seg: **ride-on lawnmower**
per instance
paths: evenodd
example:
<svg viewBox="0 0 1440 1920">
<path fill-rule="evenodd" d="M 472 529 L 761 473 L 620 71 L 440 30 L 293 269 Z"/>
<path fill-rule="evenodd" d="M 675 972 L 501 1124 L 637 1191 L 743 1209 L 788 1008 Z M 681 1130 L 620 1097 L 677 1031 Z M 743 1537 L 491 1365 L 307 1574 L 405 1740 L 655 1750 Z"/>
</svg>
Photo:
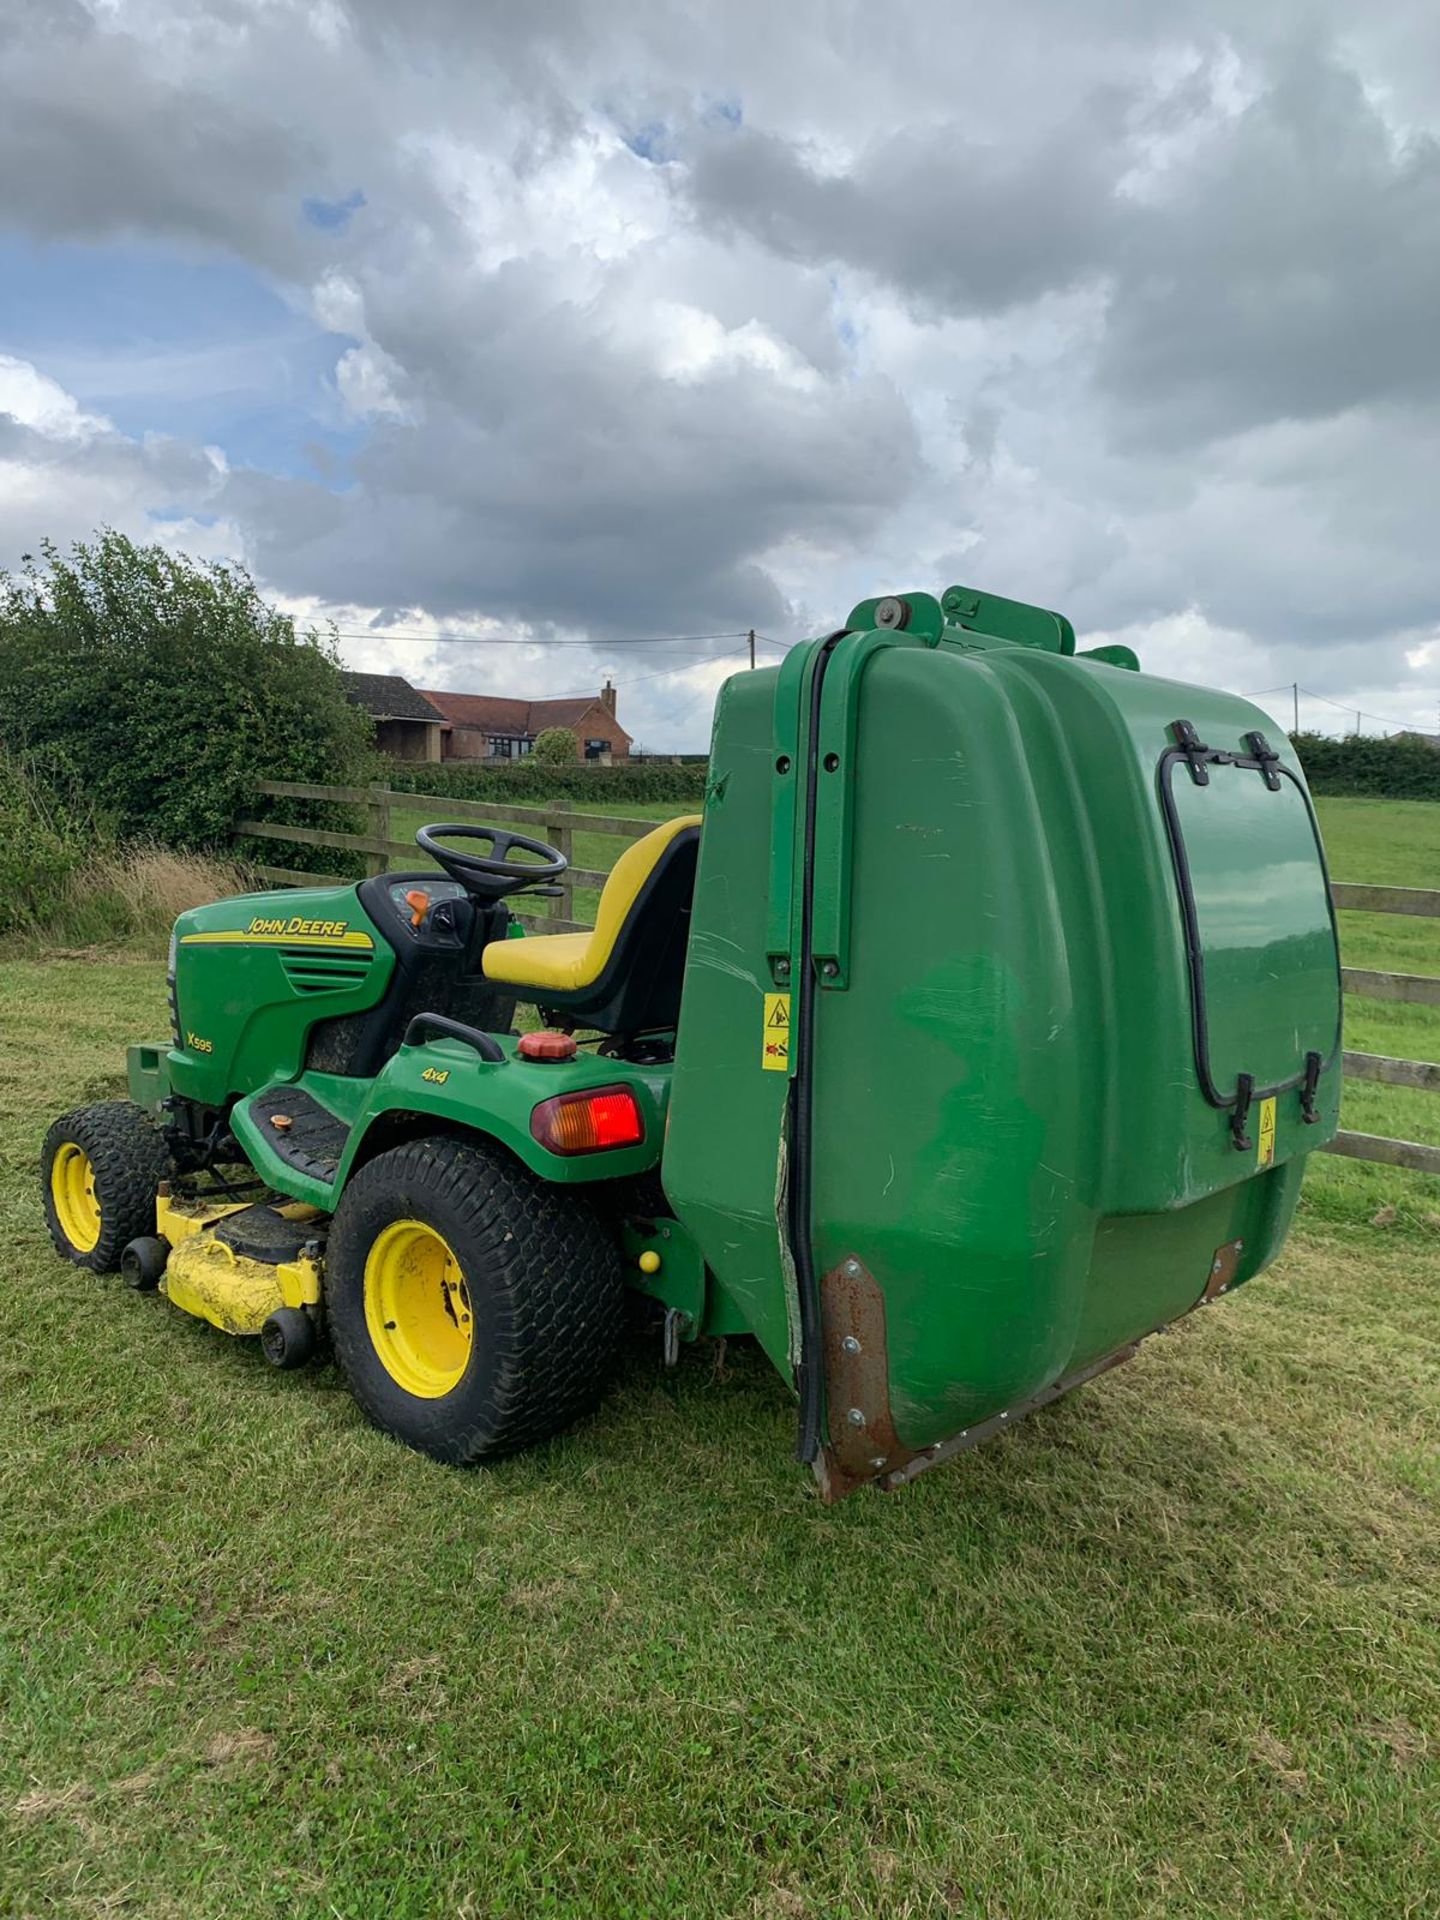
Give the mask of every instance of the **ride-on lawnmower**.
<svg viewBox="0 0 1440 1920">
<path fill-rule="evenodd" d="M 181 915 L 170 947 L 171 1040 L 129 1050 L 130 1102 L 82 1107 L 49 1128 L 41 1169 L 50 1231 L 65 1257 L 152 1289 L 292 1368 L 327 1338 L 359 1404 L 375 1423 L 445 1462 L 473 1463 L 540 1442 L 597 1403 L 616 1347 L 627 1285 L 657 1302 L 667 1360 L 700 1336 L 753 1334 L 799 1399 L 798 1450 L 830 1498 L 868 1480 L 893 1488 L 1133 1353 L 1141 1338 L 1252 1278 L 1281 1246 L 1309 1152 L 1335 1133 L 1340 1087 L 1340 981 L 1334 919 L 1316 819 L 1291 745 L 1243 698 L 1146 676 L 1124 646 L 1080 652 L 1062 615 L 959 587 L 864 601 L 839 631 L 793 649 L 777 669 L 736 674 L 720 691 L 703 816 L 673 819 L 628 848 L 606 880 L 593 931 L 524 936 L 507 903 L 564 871 L 557 850 L 500 829 L 435 825 L 416 834 L 434 868 L 225 900 Z M 517 1002 L 539 1008 L 543 1031 L 513 1032 Z"/>
</svg>

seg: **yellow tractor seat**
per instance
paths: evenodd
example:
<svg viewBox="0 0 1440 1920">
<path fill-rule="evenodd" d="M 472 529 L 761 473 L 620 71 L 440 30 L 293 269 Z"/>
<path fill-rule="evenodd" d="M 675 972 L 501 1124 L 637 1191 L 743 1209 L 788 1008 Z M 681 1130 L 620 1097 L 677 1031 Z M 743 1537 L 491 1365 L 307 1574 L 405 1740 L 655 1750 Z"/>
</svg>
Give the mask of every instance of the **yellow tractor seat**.
<svg viewBox="0 0 1440 1920">
<path fill-rule="evenodd" d="M 635 1032 L 674 1025 L 678 1010 L 702 816 L 689 814 L 665 823 L 625 850 L 605 881 L 593 931 L 490 942 L 482 951 L 482 967 L 486 978 L 506 985 L 544 1009 L 604 1032 Z"/>
</svg>

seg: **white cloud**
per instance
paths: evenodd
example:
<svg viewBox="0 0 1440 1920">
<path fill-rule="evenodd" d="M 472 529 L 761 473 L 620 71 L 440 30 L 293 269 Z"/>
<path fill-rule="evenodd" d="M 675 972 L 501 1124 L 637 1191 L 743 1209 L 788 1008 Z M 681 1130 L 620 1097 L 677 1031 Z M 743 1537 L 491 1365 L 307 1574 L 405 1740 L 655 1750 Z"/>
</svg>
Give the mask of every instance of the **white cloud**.
<svg viewBox="0 0 1440 1920">
<path fill-rule="evenodd" d="M 338 389 L 349 412 L 357 418 L 384 416 L 403 421 L 414 418 L 414 412 L 400 397 L 396 390 L 403 376 L 399 365 L 386 353 L 371 343 L 348 349 L 337 363 L 335 376 Z"/>
<path fill-rule="evenodd" d="M 0 412 L 51 440 L 84 442 L 99 434 L 112 431 L 111 423 L 102 416 L 86 412 L 65 389 L 28 362 L 0 353 Z"/>
</svg>

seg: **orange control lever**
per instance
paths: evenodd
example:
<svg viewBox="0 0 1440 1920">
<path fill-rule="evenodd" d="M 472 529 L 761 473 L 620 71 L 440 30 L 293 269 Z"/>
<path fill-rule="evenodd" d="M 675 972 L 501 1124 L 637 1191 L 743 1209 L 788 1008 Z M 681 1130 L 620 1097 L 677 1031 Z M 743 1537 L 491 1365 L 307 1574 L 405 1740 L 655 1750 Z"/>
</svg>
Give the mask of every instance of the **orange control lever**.
<svg viewBox="0 0 1440 1920">
<path fill-rule="evenodd" d="M 413 889 L 406 892 L 405 899 L 411 910 L 411 923 L 416 929 L 420 928 L 429 910 L 431 903 L 429 894 L 422 889 Z"/>
</svg>

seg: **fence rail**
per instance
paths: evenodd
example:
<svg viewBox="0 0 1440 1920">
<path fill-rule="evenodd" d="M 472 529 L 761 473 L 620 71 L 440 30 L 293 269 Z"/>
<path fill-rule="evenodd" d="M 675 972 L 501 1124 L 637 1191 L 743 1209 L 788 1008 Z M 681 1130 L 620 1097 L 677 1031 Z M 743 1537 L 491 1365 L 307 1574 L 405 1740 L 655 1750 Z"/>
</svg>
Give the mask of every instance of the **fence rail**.
<svg viewBox="0 0 1440 1920">
<path fill-rule="evenodd" d="M 236 823 L 235 836 L 364 854 L 369 876 L 387 872 L 393 859 L 403 860 L 415 854 L 414 842 L 392 838 L 391 819 L 394 810 L 427 811 L 448 823 L 496 825 L 535 830 L 571 862 L 559 881 L 554 913 L 517 913 L 525 925 L 553 932 L 588 931 L 590 923 L 576 918 L 575 889 L 602 889 L 607 871 L 573 866 L 574 834 L 579 831 L 633 842 L 645 836 L 656 823 L 622 816 L 588 814 L 561 808 L 533 807 L 403 792 L 380 786 L 359 788 L 284 781 L 256 782 L 255 792 L 270 798 L 314 801 L 366 809 L 366 834 L 286 825 L 272 820 L 242 819 Z M 344 884 L 344 876 L 263 865 L 255 869 L 262 879 L 280 885 Z"/>
<path fill-rule="evenodd" d="M 364 834 L 301 827 L 247 818 L 236 823 L 235 836 L 362 853 L 369 875 L 387 871 L 392 857 L 406 858 L 414 843 L 391 838 L 391 811 L 429 809 L 453 823 L 534 827 L 570 861 L 576 831 L 638 841 L 656 824 L 628 818 L 407 793 L 376 786 L 361 788 L 268 780 L 257 783 L 255 791 L 270 798 L 306 800 L 366 808 L 368 831 Z M 1331 891 L 1336 910 L 1440 919 L 1440 890 L 1334 882 Z M 1342 1129 L 1324 1150 L 1346 1157 L 1440 1176 L 1440 1147 Z M 1344 992 L 1392 1003 L 1440 1006 L 1440 977 L 1343 967 Z M 1345 1078 L 1440 1094 L 1440 1065 L 1346 1050 L 1342 1069 Z M 527 925 L 554 932 L 589 931 L 589 923 L 575 919 L 574 889 L 602 889 L 607 872 L 571 866 L 560 880 L 556 914 L 518 914 Z M 279 885 L 345 884 L 343 876 L 265 865 L 255 869 L 261 878 Z"/>
</svg>

